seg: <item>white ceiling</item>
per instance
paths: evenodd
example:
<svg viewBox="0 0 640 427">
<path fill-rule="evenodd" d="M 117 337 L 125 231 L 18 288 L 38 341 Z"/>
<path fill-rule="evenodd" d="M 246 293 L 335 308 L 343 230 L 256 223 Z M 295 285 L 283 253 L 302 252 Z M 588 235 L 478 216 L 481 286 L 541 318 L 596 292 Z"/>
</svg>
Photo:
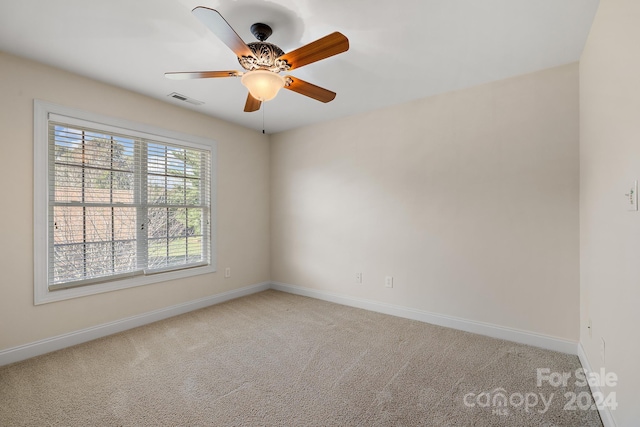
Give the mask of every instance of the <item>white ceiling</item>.
<svg viewBox="0 0 640 427">
<path fill-rule="evenodd" d="M 268 40 L 287 52 L 335 31 L 340 31 L 350 39 L 350 51 L 290 72 L 295 76 L 338 93 L 335 101 L 324 104 L 290 91 L 282 90 L 274 100 L 265 103 L 264 119 L 267 134 L 281 131 L 573 62 L 580 58 L 599 0 L 413 0 L 378 1 L 364 0 L 0 0 L 0 50 L 32 59 L 258 130 L 262 130 L 263 112 L 243 113 L 247 91 L 237 78 L 176 81 L 166 79 L 163 74 L 168 71 L 241 70 L 235 55 L 189 12 L 197 5 L 217 9 L 247 43 L 255 40 L 248 30 L 252 23 L 261 22 L 271 25 L 275 32 Z M 172 91 L 206 102 L 201 106 L 192 106 L 166 97 Z"/>
</svg>

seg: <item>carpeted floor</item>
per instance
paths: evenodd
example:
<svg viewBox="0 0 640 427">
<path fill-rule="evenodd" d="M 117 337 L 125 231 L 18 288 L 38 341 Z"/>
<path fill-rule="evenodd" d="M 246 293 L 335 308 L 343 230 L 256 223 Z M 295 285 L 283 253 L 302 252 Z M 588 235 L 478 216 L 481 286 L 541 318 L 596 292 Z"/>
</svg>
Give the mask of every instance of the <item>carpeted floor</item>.
<svg viewBox="0 0 640 427">
<path fill-rule="evenodd" d="M 251 426 L 562 426 L 602 426 L 596 410 L 564 409 L 569 400 L 564 393 L 586 393 L 589 389 L 576 387 L 574 373 L 580 366 L 577 357 L 275 291 L 266 291 L 8 366 L 0 368 L 0 425 L 5 426 Z M 537 368 L 549 369 L 549 373 L 572 373 L 566 387 L 554 387 L 546 380 L 538 387 Z"/>
</svg>

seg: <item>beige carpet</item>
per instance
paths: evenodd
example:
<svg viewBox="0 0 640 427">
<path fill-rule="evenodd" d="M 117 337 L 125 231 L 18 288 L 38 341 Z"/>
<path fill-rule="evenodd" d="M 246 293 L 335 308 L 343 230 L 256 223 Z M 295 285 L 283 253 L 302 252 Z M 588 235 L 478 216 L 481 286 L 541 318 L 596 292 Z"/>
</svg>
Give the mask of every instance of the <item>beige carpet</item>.
<svg viewBox="0 0 640 427">
<path fill-rule="evenodd" d="M 159 426 L 308 426 L 602 426 L 596 410 L 563 410 L 567 400 L 563 394 L 586 392 L 587 388 L 577 388 L 572 376 L 567 387 L 537 386 L 536 368 L 549 368 L 550 372 L 575 372 L 580 366 L 576 357 L 275 291 L 266 291 L 5 367 L 0 368 L 0 426 Z M 493 396 L 501 392 L 507 397 L 506 406 L 493 405 Z M 539 395 L 551 402 L 547 411 Z M 539 396 L 535 407 L 533 394 Z"/>
</svg>

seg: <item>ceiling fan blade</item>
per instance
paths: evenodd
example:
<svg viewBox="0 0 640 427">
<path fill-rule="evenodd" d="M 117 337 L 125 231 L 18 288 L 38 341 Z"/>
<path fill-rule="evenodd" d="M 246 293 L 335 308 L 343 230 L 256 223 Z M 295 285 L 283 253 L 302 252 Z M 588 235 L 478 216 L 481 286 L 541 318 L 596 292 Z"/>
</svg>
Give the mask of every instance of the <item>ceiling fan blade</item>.
<svg viewBox="0 0 640 427">
<path fill-rule="evenodd" d="M 240 73 L 237 71 L 198 71 L 196 72 L 169 72 L 165 73 L 165 77 L 170 79 L 177 80 L 195 79 L 202 78 L 210 78 L 233 77 L 239 77 Z"/>
<path fill-rule="evenodd" d="M 262 102 L 253 97 L 249 92 L 248 95 L 244 109 L 244 112 L 253 112 L 259 110 Z"/>
<path fill-rule="evenodd" d="M 208 28 L 225 44 L 239 57 L 246 56 L 253 56 L 253 53 L 247 45 L 221 15 L 217 10 L 200 6 L 193 9 L 192 13 Z"/>
<path fill-rule="evenodd" d="M 332 101 L 336 97 L 336 93 L 291 76 L 286 76 L 292 80 L 289 86 L 285 86 L 285 88 L 317 100 L 326 103 Z"/>
<path fill-rule="evenodd" d="M 290 69 L 298 68 L 349 50 L 349 42 L 346 36 L 338 32 L 335 32 L 324 37 L 281 56 L 279 59 L 286 60 L 291 67 Z"/>
</svg>

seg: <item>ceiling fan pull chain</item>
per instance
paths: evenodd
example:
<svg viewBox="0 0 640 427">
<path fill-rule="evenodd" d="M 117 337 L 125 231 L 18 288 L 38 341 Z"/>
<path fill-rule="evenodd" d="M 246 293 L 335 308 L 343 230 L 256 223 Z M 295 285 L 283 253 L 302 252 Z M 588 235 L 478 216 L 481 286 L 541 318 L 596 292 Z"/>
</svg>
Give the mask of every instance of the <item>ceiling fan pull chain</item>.
<svg viewBox="0 0 640 427">
<path fill-rule="evenodd" d="M 263 114 L 262 121 L 263 122 L 262 124 L 263 130 L 262 128 L 262 133 L 265 134 L 265 104 L 267 103 L 262 103 L 262 110 Z"/>
</svg>

